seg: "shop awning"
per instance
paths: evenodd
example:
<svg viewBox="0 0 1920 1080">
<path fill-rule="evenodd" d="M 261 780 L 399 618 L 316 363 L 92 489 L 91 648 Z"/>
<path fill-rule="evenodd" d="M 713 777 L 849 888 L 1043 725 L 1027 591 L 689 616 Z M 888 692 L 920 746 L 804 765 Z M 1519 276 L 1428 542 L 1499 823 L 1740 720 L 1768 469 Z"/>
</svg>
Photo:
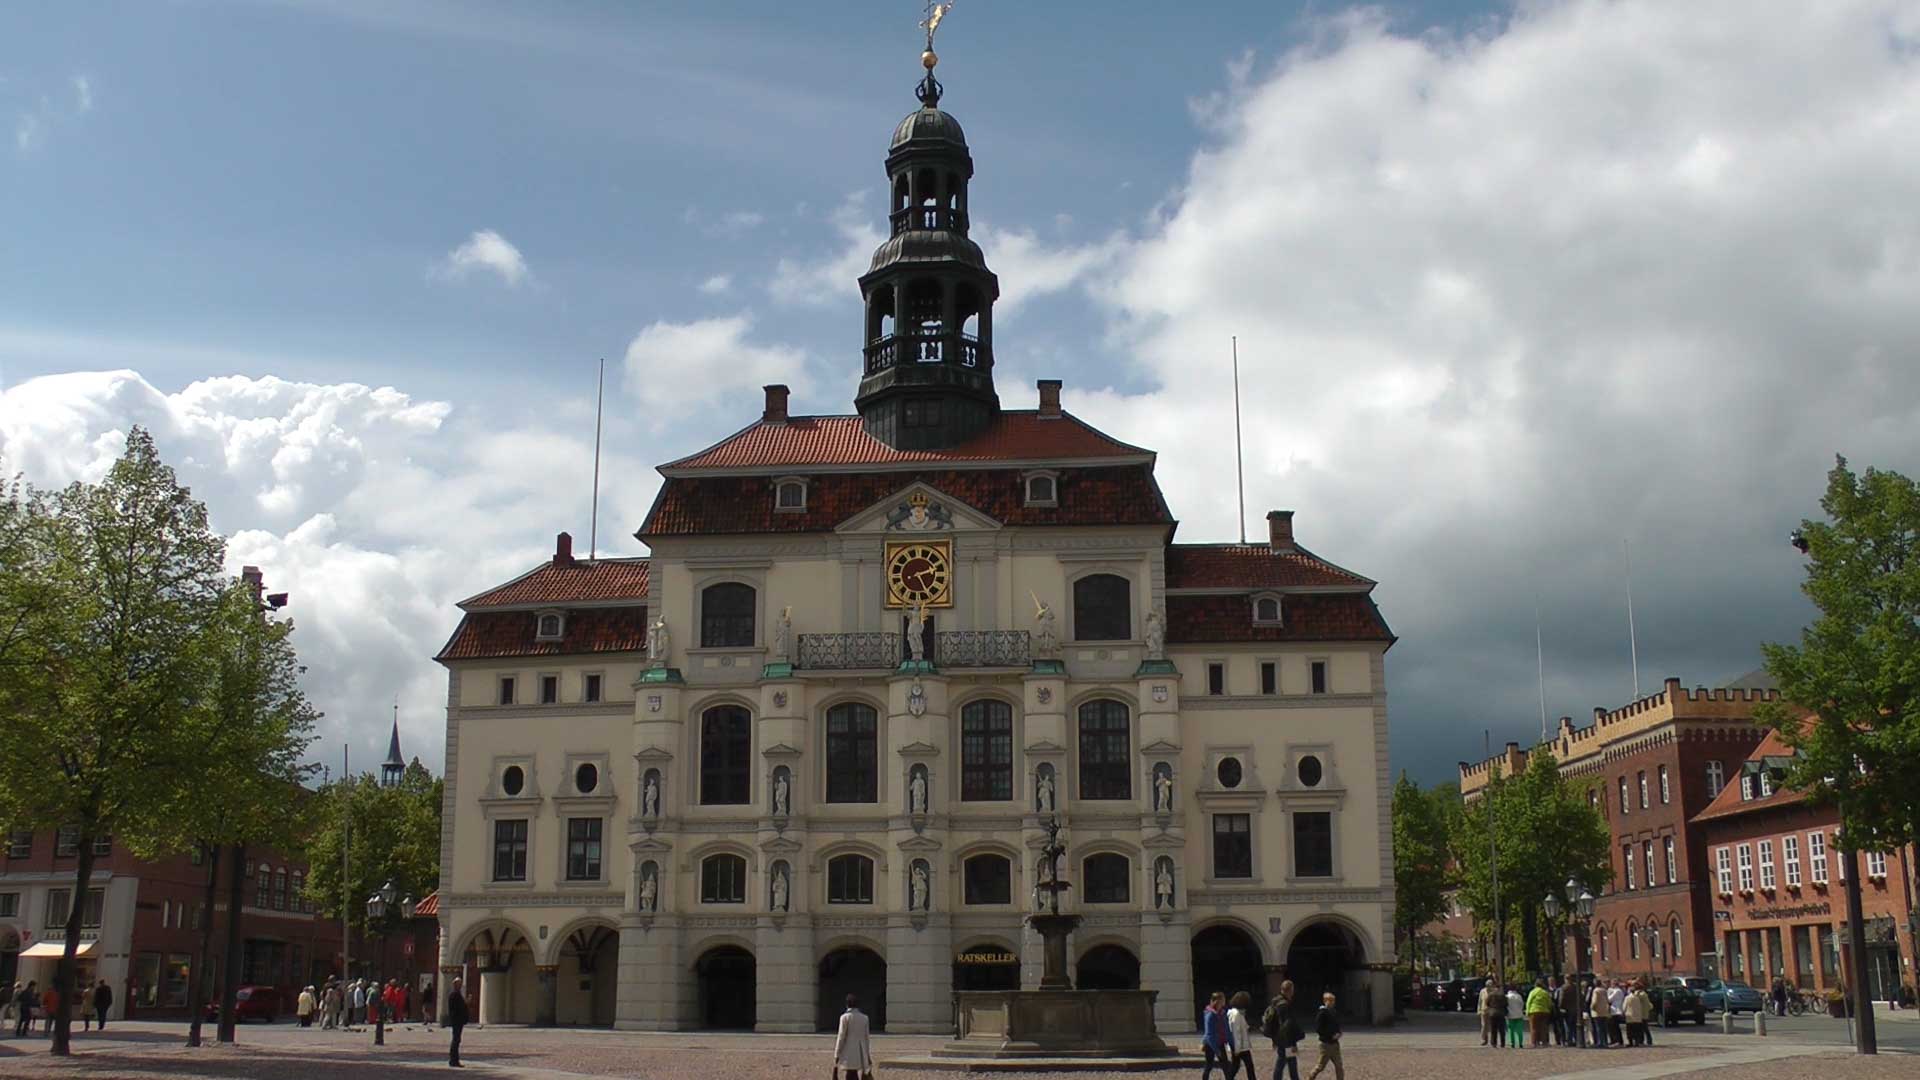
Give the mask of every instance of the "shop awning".
<svg viewBox="0 0 1920 1080">
<path fill-rule="evenodd" d="M 65 952 L 65 941 L 41 941 L 33 944 L 19 954 L 22 959 L 39 958 L 59 959 Z M 76 950 L 76 956 L 88 956 L 97 944 L 93 941 L 81 941 Z"/>
</svg>

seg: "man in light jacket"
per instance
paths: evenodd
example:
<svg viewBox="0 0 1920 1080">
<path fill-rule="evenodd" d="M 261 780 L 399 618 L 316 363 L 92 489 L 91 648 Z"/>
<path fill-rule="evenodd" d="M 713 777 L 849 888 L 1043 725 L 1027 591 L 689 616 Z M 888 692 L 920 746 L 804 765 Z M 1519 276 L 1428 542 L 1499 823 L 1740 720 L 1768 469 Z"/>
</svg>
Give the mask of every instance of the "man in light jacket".
<svg viewBox="0 0 1920 1080">
<path fill-rule="evenodd" d="M 1477 1011 L 1481 1022 L 1482 1046 L 1501 1047 L 1504 1043 L 1504 1019 L 1505 997 L 1497 981 L 1489 977 L 1478 995 Z"/>
<path fill-rule="evenodd" d="M 849 994 L 846 998 L 846 1011 L 841 1015 L 834 1051 L 834 1070 L 846 1072 L 846 1080 L 859 1080 L 863 1076 L 872 1072 L 874 1068 L 870 1044 L 870 1019 L 860 1010 L 857 995 Z"/>
<path fill-rule="evenodd" d="M 1611 1009 L 1609 993 L 1604 981 L 1596 980 L 1590 995 L 1589 1004 L 1592 1032 L 1592 1047 L 1605 1049 L 1609 1044 Z"/>
</svg>

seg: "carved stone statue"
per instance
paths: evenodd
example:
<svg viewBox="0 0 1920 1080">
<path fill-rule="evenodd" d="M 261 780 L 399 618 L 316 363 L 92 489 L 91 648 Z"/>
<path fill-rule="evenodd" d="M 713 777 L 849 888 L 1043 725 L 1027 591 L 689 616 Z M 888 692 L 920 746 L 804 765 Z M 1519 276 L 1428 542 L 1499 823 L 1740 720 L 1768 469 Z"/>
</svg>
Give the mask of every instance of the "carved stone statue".
<svg viewBox="0 0 1920 1080">
<path fill-rule="evenodd" d="M 1034 657 L 1044 659 L 1057 658 L 1059 644 L 1056 627 L 1056 615 L 1048 604 L 1038 598 L 1037 594 L 1031 593 L 1036 606 L 1034 617 Z"/>
<path fill-rule="evenodd" d="M 792 606 L 785 606 L 775 619 L 772 634 L 772 657 L 778 661 L 786 661 L 791 659 L 791 639 L 792 631 L 791 618 Z"/>
<path fill-rule="evenodd" d="M 1174 879 L 1170 861 L 1162 858 L 1158 865 L 1155 877 L 1155 886 L 1156 908 L 1165 908 L 1173 906 Z"/>
<path fill-rule="evenodd" d="M 772 885 L 772 910 L 785 913 L 788 909 L 789 895 L 787 868 L 783 865 L 775 869 Z"/>
<path fill-rule="evenodd" d="M 788 774 L 784 769 L 776 772 L 773 783 L 773 798 L 772 811 L 774 816 L 783 817 L 790 815 L 790 784 Z"/>
<path fill-rule="evenodd" d="M 910 909 L 916 911 L 928 911 L 930 902 L 930 888 L 929 875 L 926 865 L 922 862 L 916 862 L 912 869 L 910 895 Z"/>
<path fill-rule="evenodd" d="M 659 780 L 658 775 L 650 772 L 645 779 L 642 794 L 642 816 L 649 819 L 658 817 L 659 811 Z"/>
<path fill-rule="evenodd" d="M 1055 809 L 1055 795 L 1054 782 L 1051 770 L 1043 769 L 1037 773 L 1035 785 L 1037 810 L 1041 813 L 1052 813 Z"/>
<path fill-rule="evenodd" d="M 1147 613 L 1145 623 L 1145 646 L 1147 660 L 1164 660 L 1166 631 L 1164 617 L 1157 607 Z"/>
<path fill-rule="evenodd" d="M 917 664 L 925 660 L 925 630 L 927 618 L 924 602 L 916 601 L 910 612 L 908 622 L 908 646 L 911 660 Z"/>
<path fill-rule="evenodd" d="M 648 629 L 647 642 L 648 656 L 650 661 L 657 665 L 666 663 L 670 653 L 671 637 L 667 623 L 663 614 L 651 622 Z"/>
<path fill-rule="evenodd" d="M 658 893 L 657 876 L 651 872 L 644 872 L 640 883 L 639 902 L 639 910 L 648 913 L 656 911 L 657 907 Z"/>
<path fill-rule="evenodd" d="M 926 770 L 916 767 L 911 773 L 909 781 L 909 809 L 912 814 L 924 814 L 928 812 L 928 784 Z"/>
<path fill-rule="evenodd" d="M 1173 784 L 1169 770 L 1163 768 L 1155 771 L 1154 782 L 1154 808 L 1156 812 L 1167 813 L 1173 811 Z"/>
</svg>

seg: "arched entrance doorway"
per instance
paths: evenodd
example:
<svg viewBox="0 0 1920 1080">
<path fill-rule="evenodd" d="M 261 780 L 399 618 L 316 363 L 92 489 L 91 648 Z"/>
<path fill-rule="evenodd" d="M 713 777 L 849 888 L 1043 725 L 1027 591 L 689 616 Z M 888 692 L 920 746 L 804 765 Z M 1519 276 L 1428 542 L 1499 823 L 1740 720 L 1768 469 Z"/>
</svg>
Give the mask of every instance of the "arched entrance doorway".
<svg viewBox="0 0 1920 1080">
<path fill-rule="evenodd" d="M 1020 961 L 1017 953 L 1000 945 L 984 944 L 970 947 L 955 957 L 953 968 L 953 989 L 957 991 L 1004 991 L 1019 989 Z"/>
<path fill-rule="evenodd" d="M 555 1023 L 562 1025 L 613 1026 L 616 999 L 618 962 L 618 932 L 605 926 L 588 926 L 571 931 L 563 944 L 555 976 Z"/>
<path fill-rule="evenodd" d="M 1094 947 L 1081 956 L 1076 967 L 1075 978 L 1076 988 L 1082 990 L 1136 990 L 1140 988 L 1140 964 L 1138 958 L 1123 946 L 1106 944 Z"/>
<path fill-rule="evenodd" d="M 707 950 L 695 963 L 698 1017 L 702 1028 L 726 1030 L 752 1030 L 756 1021 L 756 961 L 751 953 L 739 946 L 723 945 Z"/>
<path fill-rule="evenodd" d="M 886 1023 L 887 964 L 877 953 L 865 947 L 851 946 L 830 951 L 819 963 L 816 1017 L 817 1031 L 835 1031 L 848 994 L 856 995 L 873 1031 L 883 1031 Z"/>
<path fill-rule="evenodd" d="M 1230 998 L 1237 992 L 1246 990 L 1252 1001 L 1253 1016 L 1258 1017 L 1263 1010 L 1267 996 L 1263 960 L 1259 945 L 1245 932 L 1230 925 L 1215 925 L 1200 930 L 1191 940 L 1191 959 L 1196 1026 L 1213 992 L 1223 992 Z"/>
<path fill-rule="evenodd" d="M 482 1023 L 532 1024 L 536 1022 L 541 994 L 534 955 L 526 935 L 515 925 L 489 925 L 473 934 L 461 956 L 470 980 L 465 988 L 473 1015 Z"/>
<path fill-rule="evenodd" d="M 1309 1012 L 1318 1008 L 1323 991 L 1333 991 L 1338 997 L 1337 1009 L 1342 1016 L 1371 1017 L 1371 1002 L 1362 980 L 1354 978 L 1355 973 L 1363 974 L 1364 955 L 1359 943 L 1347 929 L 1335 923 L 1322 921 L 1307 925 L 1298 930 L 1288 948 L 1286 959 L 1286 977 L 1295 983 L 1295 1003 L 1298 1011 Z"/>
</svg>

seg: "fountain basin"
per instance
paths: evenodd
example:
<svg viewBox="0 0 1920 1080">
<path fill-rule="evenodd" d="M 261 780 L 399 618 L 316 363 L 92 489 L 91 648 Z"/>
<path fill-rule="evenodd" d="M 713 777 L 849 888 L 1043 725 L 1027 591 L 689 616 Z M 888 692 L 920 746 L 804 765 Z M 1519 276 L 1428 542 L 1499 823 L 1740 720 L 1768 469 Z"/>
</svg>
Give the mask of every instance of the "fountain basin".
<svg viewBox="0 0 1920 1080">
<path fill-rule="evenodd" d="M 1157 990 L 1017 990 L 1013 991 L 955 991 L 957 1039 L 934 1053 L 934 1057 L 953 1058 L 1087 1057 L 1092 1058 L 1175 1056 L 1178 1052 L 1158 1037 L 1153 1020 Z"/>
</svg>

